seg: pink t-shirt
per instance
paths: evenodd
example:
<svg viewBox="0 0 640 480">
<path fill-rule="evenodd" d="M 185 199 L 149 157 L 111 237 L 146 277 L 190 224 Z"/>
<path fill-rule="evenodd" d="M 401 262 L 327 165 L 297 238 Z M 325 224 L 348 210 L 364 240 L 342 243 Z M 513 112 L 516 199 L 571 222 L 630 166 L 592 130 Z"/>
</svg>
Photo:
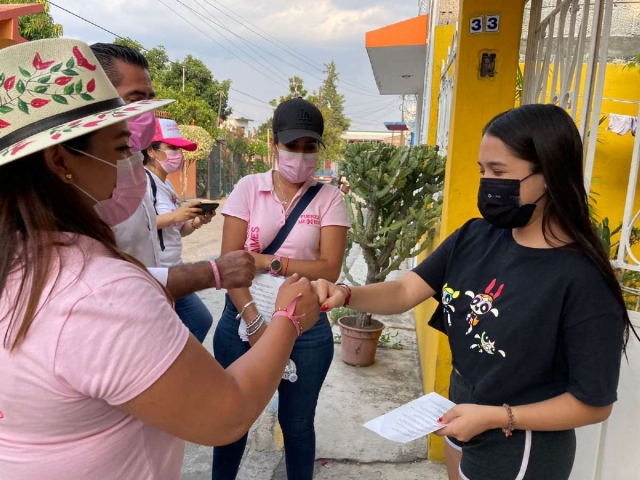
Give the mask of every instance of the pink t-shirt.
<svg viewBox="0 0 640 480">
<path fill-rule="evenodd" d="M 286 221 L 286 213 L 274 190 L 272 171 L 266 173 L 250 175 L 241 179 L 235 187 L 222 209 L 222 215 L 236 217 L 248 222 L 245 250 L 260 253 L 270 244 Z M 350 228 L 350 224 L 345 204 L 339 189 L 330 185 L 324 185 L 303 213 L 277 253 L 281 256 L 302 260 L 316 260 L 320 258 L 320 228 L 328 226 L 337 226 Z M 291 212 L 302 196 L 310 187 L 316 184 L 315 180 L 309 179 L 300 189 L 293 199 L 288 211 Z"/>
<path fill-rule="evenodd" d="M 154 280 L 136 266 L 111 257 L 101 244 L 81 236 L 77 245 L 61 248 L 56 260 L 62 267 L 56 284 L 51 280 L 47 286 L 38 312 L 25 338 L 13 352 L 0 347 L 0 479 L 5 480 L 45 480 L 180 479 L 185 442 L 145 424 L 117 407 L 144 392 L 172 365 L 185 346 L 189 333 Z M 10 276 L 0 301 L 0 339 L 5 337 L 9 316 L 20 280 L 16 274 Z"/>
</svg>

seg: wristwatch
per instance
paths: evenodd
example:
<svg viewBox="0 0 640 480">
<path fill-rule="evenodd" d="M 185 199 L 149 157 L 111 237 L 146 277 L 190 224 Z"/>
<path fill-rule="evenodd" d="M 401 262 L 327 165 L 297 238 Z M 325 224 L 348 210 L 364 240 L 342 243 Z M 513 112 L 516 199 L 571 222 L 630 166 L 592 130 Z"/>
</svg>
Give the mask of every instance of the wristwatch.
<svg viewBox="0 0 640 480">
<path fill-rule="evenodd" d="M 277 276 L 280 272 L 282 270 L 282 266 L 281 257 L 277 255 L 275 255 L 272 260 L 269 266 L 270 274 L 274 276 Z"/>
</svg>

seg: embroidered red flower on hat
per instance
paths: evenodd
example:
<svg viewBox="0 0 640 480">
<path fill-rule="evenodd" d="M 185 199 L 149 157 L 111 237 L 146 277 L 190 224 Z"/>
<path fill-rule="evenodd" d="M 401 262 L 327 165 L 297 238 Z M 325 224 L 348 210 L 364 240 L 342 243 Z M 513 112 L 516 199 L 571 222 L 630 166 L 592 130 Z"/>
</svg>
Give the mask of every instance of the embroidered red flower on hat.
<svg viewBox="0 0 640 480">
<path fill-rule="evenodd" d="M 57 133 L 51 136 L 52 141 L 53 140 L 56 140 L 60 138 L 62 135 L 61 133 Z"/>
<path fill-rule="evenodd" d="M 102 120 L 95 120 L 97 121 L 93 121 L 85 123 L 83 126 L 85 128 L 95 127 L 100 125 L 101 122 L 102 124 Z"/>
<path fill-rule="evenodd" d="M 1 119 L 0 120 L 0 129 L 3 129 L 8 127 L 12 125 L 11 124 Z"/>
<path fill-rule="evenodd" d="M 65 76 L 55 79 L 54 83 L 60 86 L 64 86 L 67 85 L 71 80 L 72 82 L 72 77 L 68 76 Z"/>
<path fill-rule="evenodd" d="M 72 50 L 74 56 L 75 56 L 77 63 L 79 66 L 91 71 L 95 71 L 96 70 L 96 66 L 90 63 L 89 62 L 83 55 L 77 46 L 75 46 Z"/>
<path fill-rule="evenodd" d="M 12 90 L 15 85 L 16 76 L 12 76 L 8 78 L 7 78 L 4 83 L 4 89 L 7 91 Z"/>
<path fill-rule="evenodd" d="M 38 98 L 34 98 L 30 103 L 30 105 L 34 108 L 40 108 L 50 103 L 50 101 L 45 99 Z"/>
<path fill-rule="evenodd" d="M 30 144 L 34 142 L 31 141 L 21 141 L 15 145 L 11 151 L 10 155 L 14 155 L 23 149 Z"/>
<path fill-rule="evenodd" d="M 94 92 L 95 88 L 95 81 L 96 80 L 92 79 L 87 83 L 86 90 L 87 88 L 87 92 L 91 93 Z"/>
<path fill-rule="evenodd" d="M 83 119 L 79 120 L 73 122 L 68 125 L 68 127 L 74 127 L 82 123 Z"/>
<path fill-rule="evenodd" d="M 52 66 L 55 62 L 56 61 L 53 61 L 43 62 L 39 53 L 36 53 L 36 54 L 33 61 L 33 65 L 36 70 L 44 70 Z"/>
</svg>

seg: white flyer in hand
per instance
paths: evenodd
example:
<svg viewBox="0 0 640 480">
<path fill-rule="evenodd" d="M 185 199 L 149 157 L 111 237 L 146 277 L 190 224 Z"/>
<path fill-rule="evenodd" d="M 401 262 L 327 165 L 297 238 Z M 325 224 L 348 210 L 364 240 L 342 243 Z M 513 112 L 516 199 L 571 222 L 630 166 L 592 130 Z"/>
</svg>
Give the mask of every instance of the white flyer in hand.
<svg viewBox="0 0 640 480">
<path fill-rule="evenodd" d="M 401 443 L 407 443 L 439 430 L 446 425 L 438 424 L 438 420 L 456 404 L 436 393 L 432 392 L 375 419 L 363 425 L 374 432 L 390 440 Z"/>
<path fill-rule="evenodd" d="M 266 323 L 269 323 L 275 308 L 275 303 L 280 287 L 284 282 L 286 278 L 264 273 L 257 273 L 254 278 L 252 285 L 249 289 L 253 300 L 259 313 L 263 315 Z M 239 323 L 238 334 L 243 341 L 248 341 L 247 330 L 247 324 L 242 318 Z"/>
<path fill-rule="evenodd" d="M 263 315 L 266 321 L 270 320 L 275 308 L 275 303 L 280 286 L 284 283 L 285 278 L 280 276 L 276 276 L 266 273 L 257 273 L 250 288 L 250 292 L 253 300 L 259 313 Z"/>
</svg>

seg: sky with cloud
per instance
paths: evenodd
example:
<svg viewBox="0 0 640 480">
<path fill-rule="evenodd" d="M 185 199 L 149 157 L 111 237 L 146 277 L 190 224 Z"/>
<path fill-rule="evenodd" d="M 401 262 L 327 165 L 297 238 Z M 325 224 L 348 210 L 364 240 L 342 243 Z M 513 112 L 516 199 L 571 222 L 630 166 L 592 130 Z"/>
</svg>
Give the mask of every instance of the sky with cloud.
<svg viewBox="0 0 640 480">
<path fill-rule="evenodd" d="M 345 96 L 347 113 L 352 119 L 352 130 L 384 130 L 383 121 L 400 121 L 400 98 L 396 96 L 379 96 L 364 44 L 366 32 L 415 16 L 419 7 L 416 0 L 253 0 L 246 1 L 210 0 L 55 0 L 54 3 L 120 36 L 133 38 L 149 49 L 162 43 L 172 59 L 179 59 L 190 53 L 207 64 L 217 79 L 232 79 L 232 88 L 251 95 L 255 100 L 232 90 L 229 101 L 235 114 L 254 118 L 256 127 L 272 114 L 272 108 L 257 100 L 266 102 L 288 92 L 288 78 L 294 75 L 302 76 L 309 91 L 316 89 L 324 76 L 322 72 L 324 63 L 335 60 L 341 77 L 341 91 Z M 52 5 L 51 12 L 56 22 L 63 24 L 65 36 L 80 39 L 88 43 L 113 41 L 113 36 Z"/>
</svg>

